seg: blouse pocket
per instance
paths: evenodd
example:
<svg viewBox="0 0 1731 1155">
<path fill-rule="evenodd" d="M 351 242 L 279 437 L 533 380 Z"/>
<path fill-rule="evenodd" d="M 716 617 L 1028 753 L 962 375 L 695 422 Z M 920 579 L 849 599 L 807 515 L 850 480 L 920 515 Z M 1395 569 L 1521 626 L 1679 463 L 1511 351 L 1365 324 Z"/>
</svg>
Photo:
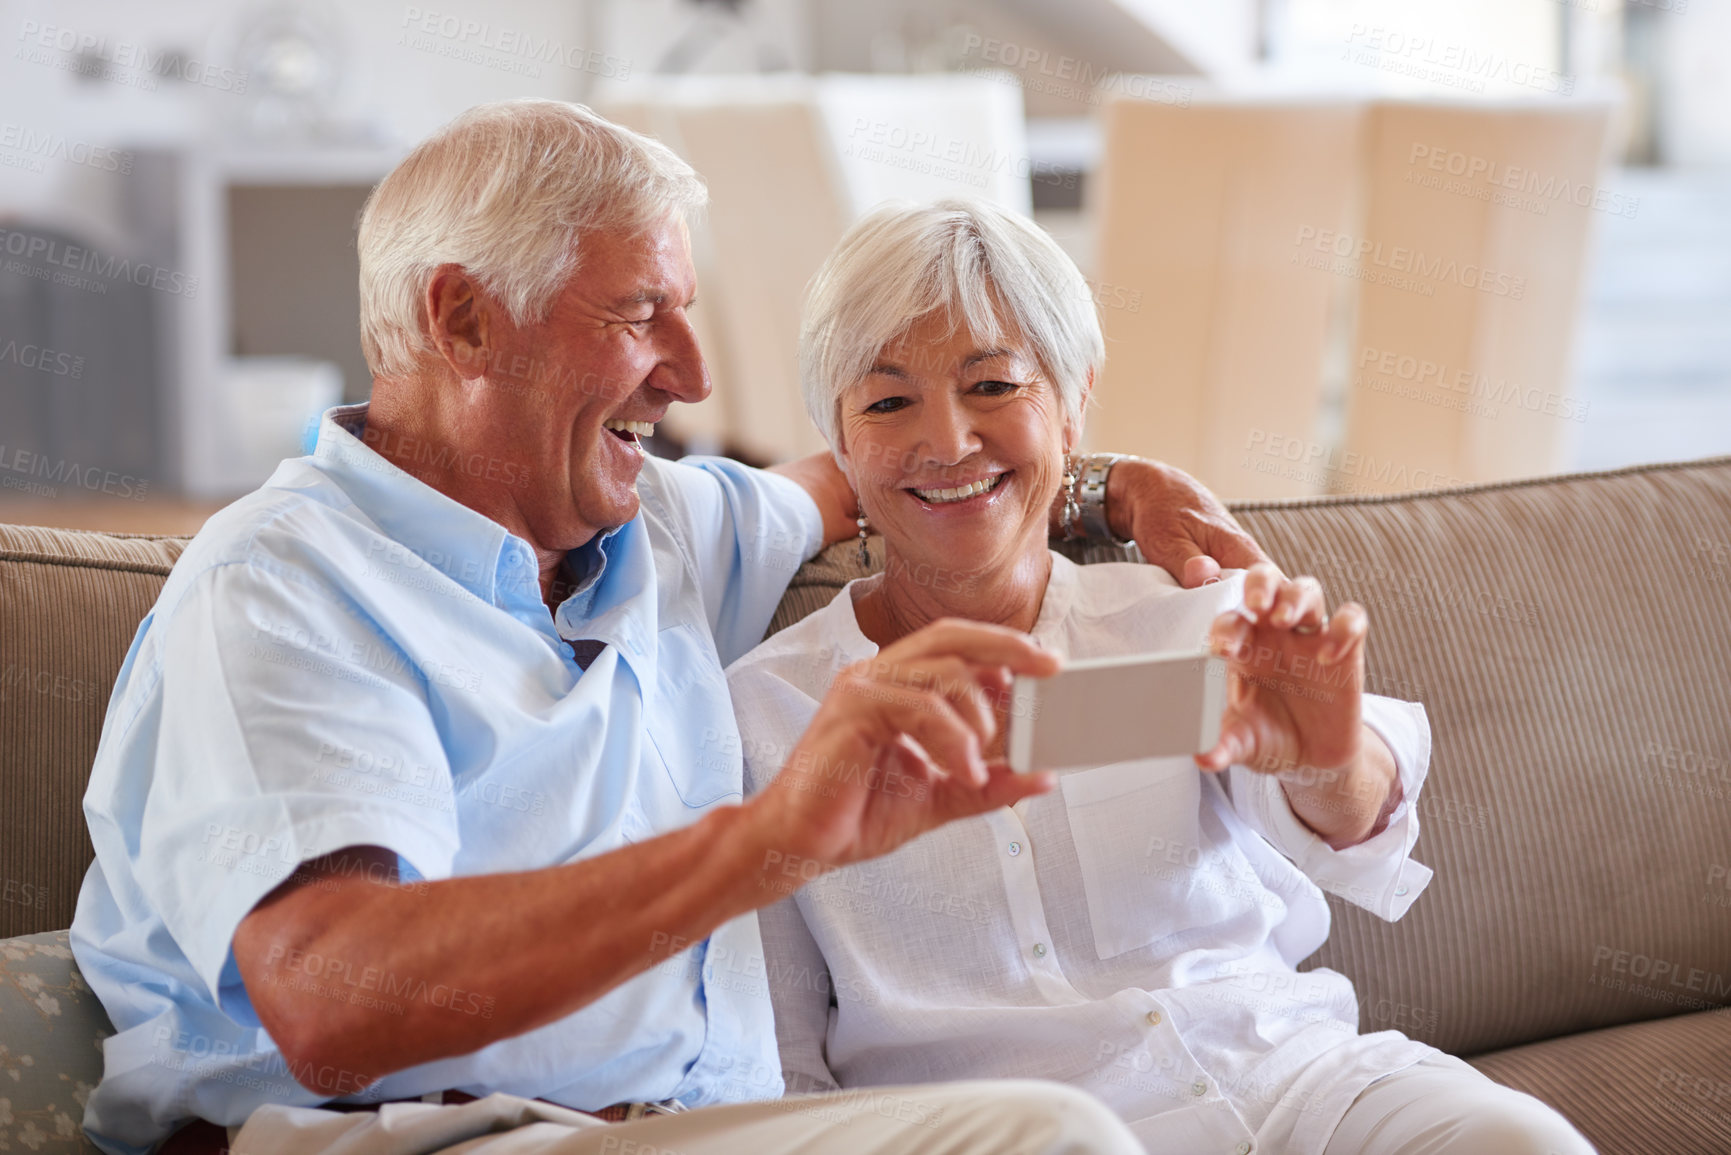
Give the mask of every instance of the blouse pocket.
<svg viewBox="0 0 1731 1155">
<path fill-rule="evenodd" d="M 1071 833 L 1079 861 L 1089 917 L 1099 958 L 1106 959 L 1152 944 L 1184 931 L 1214 924 L 1228 914 L 1229 900 L 1209 875 L 1212 856 L 1204 847 L 1201 829 L 1201 773 L 1190 758 L 1166 758 L 1123 763 L 1062 775 L 1060 780 Z"/>
</svg>

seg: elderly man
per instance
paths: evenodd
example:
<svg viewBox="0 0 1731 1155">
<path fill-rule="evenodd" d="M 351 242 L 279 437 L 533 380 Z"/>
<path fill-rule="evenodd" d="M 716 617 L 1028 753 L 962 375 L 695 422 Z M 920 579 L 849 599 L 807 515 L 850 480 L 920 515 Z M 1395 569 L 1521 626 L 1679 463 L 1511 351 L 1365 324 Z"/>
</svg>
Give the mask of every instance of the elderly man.
<svg viewBox="0 0 1731 1155">
<path fill-rule="evenodd" d="M 371 403 L 326 413 L 313 455 L 284 463 L 264 487 L 213 517 L 184 554 L 134 641 L 113 694 L 85 805 L 96 851 L 72 931 L 78 962 L 116 1024 L 85 1128 L 110 1153 L 170 1150 L 429 1152 L 460 1144 L 590 1151 L 1135 1151 L 1127 1132 L 1091 1098 L 1045 1083 L 963 1084 L 778 1100 L 783 1090 L 754 910 L 823 871 L 880 854 L 943 822 L 1008 804 L 1051 784 L 984 763 L 994 724 L 987 698 L 1013 672 L 1051 673 L 1056 661 L 1015 632 L 939 622 L 840 678 L 772 789 L 741 805 L 742 759 L 722 667 L 758 641 L 798 562 L 854 530 L 852 493 L 827 457 L 764 473 L 720 460 L 646 459 L 640 441 L 673 401 L 700 402 L 710 390 L 688 316 L 696 292 L 684 220 L 704 199 L 700 179 L 669 151 L 570 104 L 519 102 L 475 108 L 420 146 L 374 191 L 359 228 L 363 344 L 375 377 Z M 1111 524 L 1194 584 L 1258 554 L 1214 501 L 1171 470 L 1131 461 L 1111 472 Z"/>
</svg>

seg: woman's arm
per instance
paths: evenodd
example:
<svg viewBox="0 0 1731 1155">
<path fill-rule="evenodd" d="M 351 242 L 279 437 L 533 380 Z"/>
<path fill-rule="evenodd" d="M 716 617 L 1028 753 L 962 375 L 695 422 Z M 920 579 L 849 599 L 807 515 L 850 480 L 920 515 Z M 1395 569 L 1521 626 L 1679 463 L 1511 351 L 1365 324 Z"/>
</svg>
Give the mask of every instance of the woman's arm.
<svg viewBox="0 0 1731 1155">
<path fill-rule="evenodd" d="M 824 1057 L 831 1006 L 837 998 L 827 964 L 792 895 L 760 910 L 758 914 L 777 1039 L 787 1093 L 798 1094 L 836 1090 L 839 1086 Z"/>
</svg>

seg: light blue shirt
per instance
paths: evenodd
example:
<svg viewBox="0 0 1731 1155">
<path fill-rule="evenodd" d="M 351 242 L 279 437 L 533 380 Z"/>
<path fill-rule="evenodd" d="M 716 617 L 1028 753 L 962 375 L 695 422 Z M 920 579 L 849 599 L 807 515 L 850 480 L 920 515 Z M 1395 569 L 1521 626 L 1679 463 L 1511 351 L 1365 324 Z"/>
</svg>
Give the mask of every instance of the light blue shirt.
<svg viewBox="0 0 1731 1155">
<path fill-rule="evenodd" d="M 448 1088 L 539 1097 L 580 1109 L 675 1097 L 690 1105 L 779 1096 L 782 1085 L 755 915 L 740 919 L 563 1020 L 465 1056 L 403 1070 L 369 1086 L 341 1068 L 292 1071 L 256 1017 L 230 947 L 239 921 L 304 860 L 368 843 L 395 851 L 406 883 L 565 864 L 678 828 L 742 794 L 740 747 L 722 668 L 759 642 L 794 570 L 822 544 L 817 506 L 791 481 L 720 459 L 646 460 L 639 480 L 640 516 L 572 553 L 580 587 L 550 616 L 529 544 L 396 468 L 361 442 L 365 406 L 327 412 L 313 455 L 284 462 L 264 487 L 214 516 L 189 546 L 136 635 L 111 698 L 84 806 L 96 851 L 71 930 L 74 955 L 119 1032 L 104 1043 L 105 1077 L 89 1098 L 85 1128 L 105 1151 L 141 1153 L 191 1116 L 237 1125 L 259 1104 L 394 1100 Z M 283 955 L 277 971 L 304 992 L 375 1008 L 387 1024 L 415 1001 L 487 1018 L 499 993 L 452 988 L 443 975 L 381 973 L 359 960 Z M 604 640 L 608 647 L 583 671 L 566 639 Z"/>
</svg>

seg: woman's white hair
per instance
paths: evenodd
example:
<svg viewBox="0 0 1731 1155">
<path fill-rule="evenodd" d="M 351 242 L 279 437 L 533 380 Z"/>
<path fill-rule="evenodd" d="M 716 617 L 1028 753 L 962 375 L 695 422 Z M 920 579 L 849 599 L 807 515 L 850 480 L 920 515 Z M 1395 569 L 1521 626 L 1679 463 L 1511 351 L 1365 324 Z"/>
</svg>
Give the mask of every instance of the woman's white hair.
<svg viewBox="0 0 1731 1155">
<path fill-rule="evenodd" d="M 1061 399 L 1067 419 L 1079 421 L 1090 373 L 1097 372 L 1105 357 L 1104 342 L 1091 291 L 1079 269 L 1050 236 L 1028 219 L 985 201 L 948 198 L 929 205 L 893 203 L 875 209 L 849 229 L 808 287 L 800 340 L 800 370 L 803 395 L 810 416 L 839 457 L 838 410 L 841 394 L 864 378 L 882 352 L 916 322 L 939 310 L 985 345 L 995 345 L 1012 336 L 1025 340 Z"/>
<path fill-rule="evenodd" d="M 517 100 L 480 105 L 465 112 L 414 149 L 372 192 L 362 213 L 359 229 L 360 322 L 363 351 L 375 375 L 409 374 L 430 350 L 423 299 L 430 274 L 443 263 L 463 266 L 521 324 L 543 321 L 552 302 L 581 264 L 580 235 L 593 230 L 648 228 L 672 213 L 686 215 L 704 205 L 708 192 L 697 173 L 663 144 L 609 122 L 582 105 L 549 100 Z"/>
</svg>

